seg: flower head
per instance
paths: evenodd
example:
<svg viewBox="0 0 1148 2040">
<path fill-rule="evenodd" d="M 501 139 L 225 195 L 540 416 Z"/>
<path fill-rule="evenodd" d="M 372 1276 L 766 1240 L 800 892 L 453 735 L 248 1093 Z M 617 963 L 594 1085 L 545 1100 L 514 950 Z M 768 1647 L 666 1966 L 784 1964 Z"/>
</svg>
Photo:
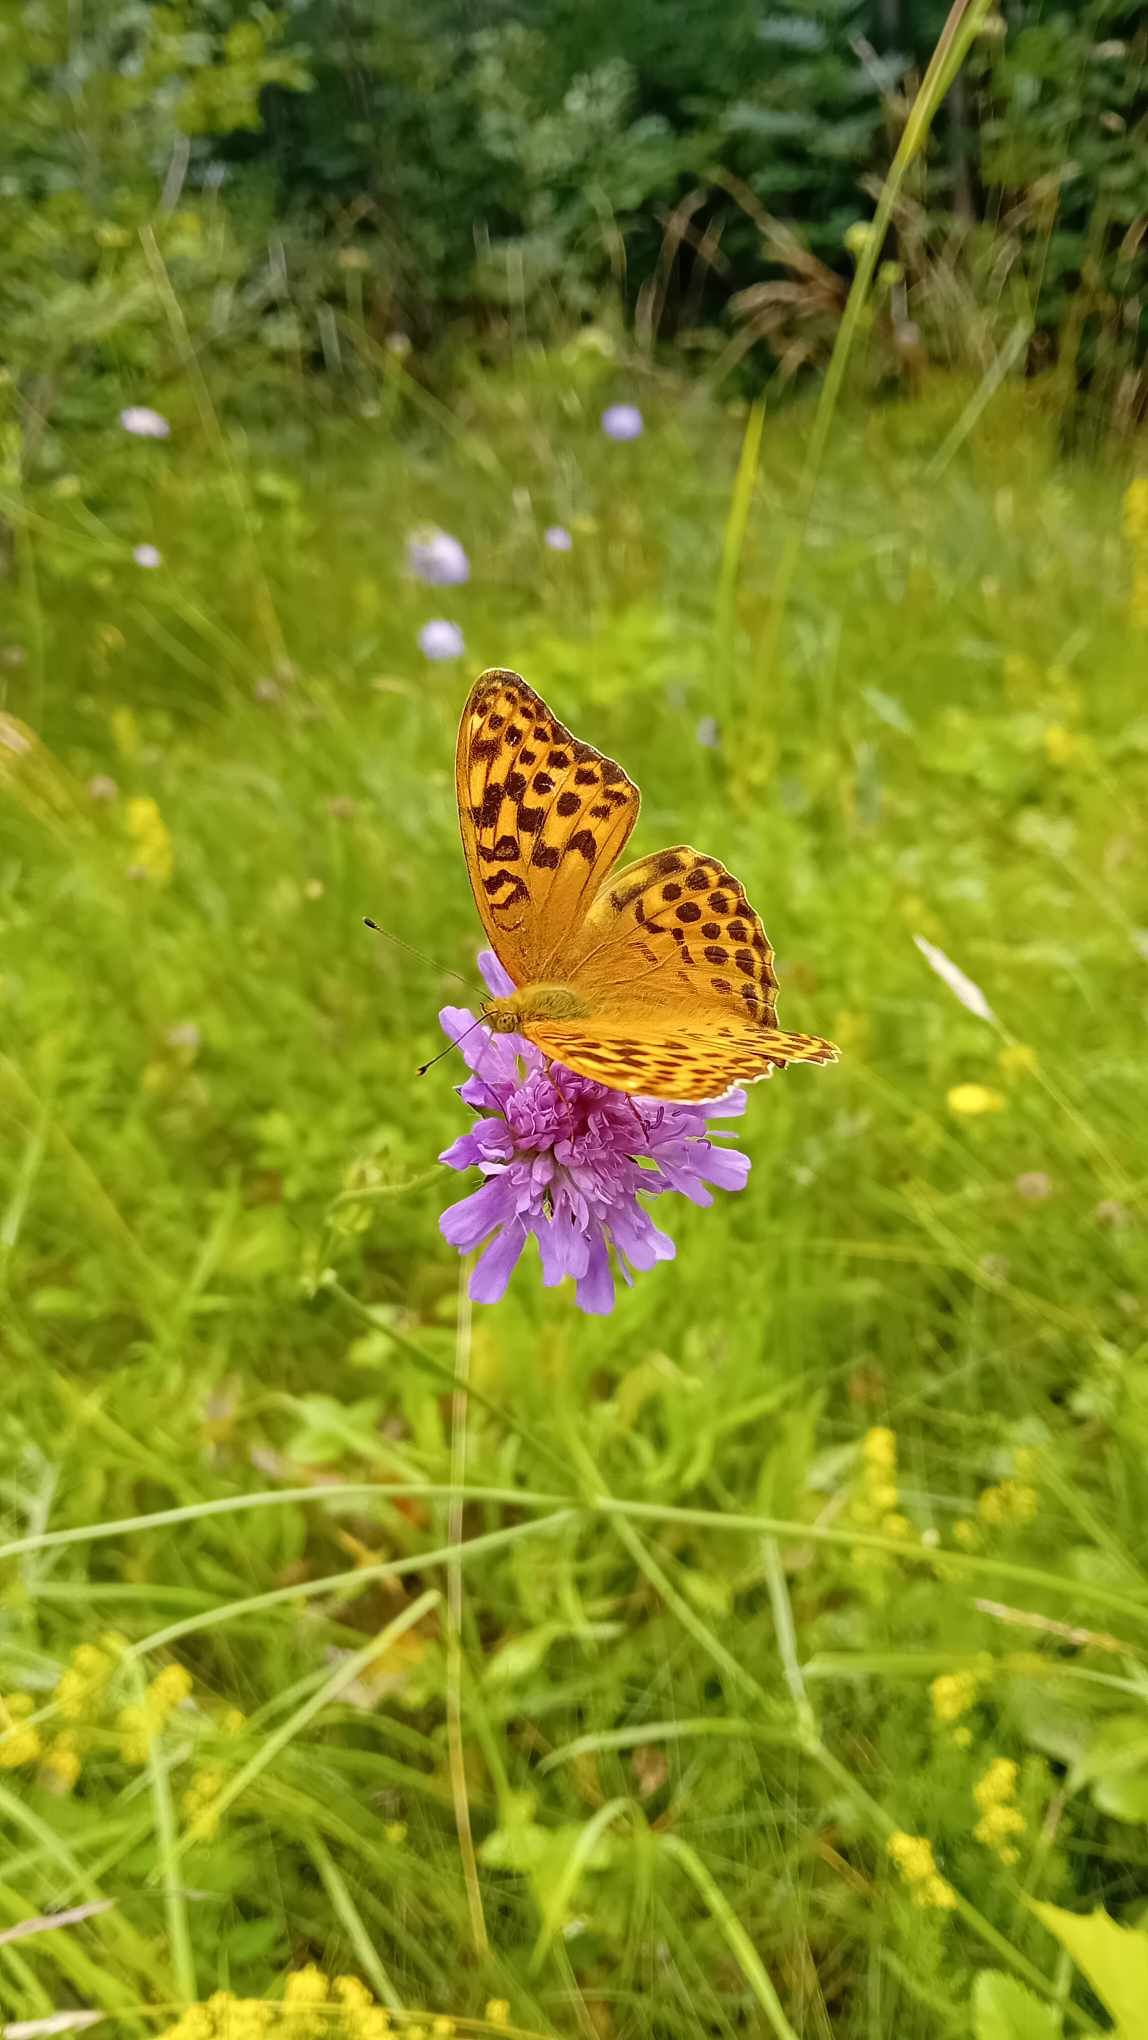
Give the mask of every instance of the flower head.
<svg viewBox="0 0 1148 2040">
<path fill-rule="evenodd" d="M 643 434 L 644 422 L 640 411 L 635 405 L 622 403 L 609 406 L 601 415 L 601 429 L 608 438 L 620 442 L 635 440 Z"/>
<path fill-rule="evenodd" d="M 632 1269 L 644 1270 L 675 1256 L 674 1243 L 654 1222 L 639 1199 L 677 1191 L 699 1206 L 713 1202 L 708 1186 L 739 1191 L 749 1175 L 749 1158 L 715 1143 L 708 1121 L 740 1115 L 746 1103 L 744 1091 L 732 1091 L 717 1103 L 681 1104 L 630 1097 L 551 1062 L 519 1035 L 489 1035 L 466 1009 L 447 1007 L 439 1019 L 474 1074 L 458 1089 L 462 1100 L 484 1114 L 439 1157 L 451 1169 L 479 1168 L 486 1179 L 481 1187 L 448 1208 L 439 1220 L 443 1236 L 462 1253 L 484 1247 L 471 1276 L 470 1293 L 475 1302 L 499 1301 L 529 1237 L 537 1238 L 546 1287 L 573 1275 L 578 1306 L 589 1314 L 608 1314 L 615 1300 L 615 1269 L 628 1284 Z M 494 996 L 506 996 L 514 987 L 491 951 L 478 958 L 485 982 Z"/>
<path fill-rule="evenodd" d="M 163 439 L 170 435 L 170 425 L 166 418 L 151 407 L 139 405 L 126 407 L 119 413 L 119 422 L 122 428 L 131 435 L 144 438 Z"/>
<path fill-rule="evenodd" d="M 566 553 L 571 551 L 573 547 L 573 539 L 571 533 L 564 527 L 555 525 L 549 527 L 544 531 L 543 538 L 544 544 L 551 550 Z"/>
<path fill-rule="evenodd" d="M 157 569 L 162 563 L 162 553 L 151 543 L 141 543 L 134 548 L 132 556 L 136 564 L 142 568 L 149 569 Z"/>
<path fill-rule="evenodd" d="M 468 557 L 461 543 L 451 535 L 434 528 L 425 528 L 414 533 L 408 542 L 407 555 L 409 569 L 416 578 L 431 586 L 450 586 L 464 584 L 470 577 L 470 567 Z"/>
<path fill-rule="evenodd" d="M 461 631 L 457 625 L 447 620 L 435 619 L 424 625 L 418 636 L 418 643 L 425 657 L 433 661 L 444 661 L 462 656 L 465 650 L 465 641 Z"/>
</svg>

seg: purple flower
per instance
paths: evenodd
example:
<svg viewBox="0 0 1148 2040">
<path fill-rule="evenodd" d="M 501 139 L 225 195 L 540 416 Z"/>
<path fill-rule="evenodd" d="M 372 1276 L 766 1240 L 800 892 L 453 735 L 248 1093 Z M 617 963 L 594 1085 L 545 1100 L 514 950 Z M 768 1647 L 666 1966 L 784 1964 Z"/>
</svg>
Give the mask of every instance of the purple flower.
<svg viewBox="0 0 1148 2040">
<path fill-rule="evenodd" d="M 132 556 L 136 564 L 142 568 L 149 569 L 157 569 L 162 563 L 162 556 L 160 552 L 152 543 L 141 543 L 134 548 Z"/>
<path fill-rule="evenodd" d="M 122 428 L 131 435 L 146 438 L 160 439 L 167 438 L 170 433 L 169 421 L 149 406 L 129 406 L 120 412 L 119 421 Z"/>
<path fill-rule="evenodd" d="M 746 1093 L 736 1089 L 715 1103 L 681 1104 L 630 1097 L 551 1062 L 520 1036 L 488 1034 L 465 1008 L 446 1007 L 439 1020 L 473 1073 L 458 1091 L 464 1102 L 484 1114 L 439 1157 L 451 1169 L 479 1168 L 485 1178 L 482 1186 L 447 1209 L 439 1221 L 444 1238 L 462 1253 L 483 1246 L 470 1280 L 470 1296 L 476 1302 L 498 1302 L 529 1236 L 537 1238 L 546 1287 L 573 1275 L 578 1306 L 589 1314 L 607 1314 L 615 1302 L 615 1269 L 629 1285 L 632 1269 L 644 1270 L 675 1256 L 674 1242 L 656 1226 L 639 1198 L 678 1192 L 699 1206 L 713 1202 L 708 1186 L 740 1191 L 749 1173 L 749 1157 L 715 1143 L 707 1121 L 743 1113 Z M 507 995 L 514 987 L 491 950 L 481 952 L 478 963 L 492 995 Z"/>
<path fill-rule="evenodd" d="M 572 551 L 573 540 L 569 531 L 562 526 L 551 526 L 546 529 L 543 535 L 544 543 L 549 549 L 564 553 Z"/>
<path fill-rule="evenodd" d="M 408 542 L 407 556 L 409 569 L 416 578 L 431 586 L 450 586 L 464 584 L 470 577 L 470 566 L 466 552 L 459 541 L 445 532 L 431 528 L 415 532 Z"/>
<path fill-rule="evenodd" d="M 428 659 L 435 661 L 448 660 L 462 656 L 465 650 L 465 643 L 462 632 L 457 625 L 447 620 L 435 619 L 424 625 L 418 636 L 418 642 L 421 650 Z"/>
<path fill-rule="evenodd" d="M 696 740 L 700 746 L 709 749 L 717 749 L 720 745 L 720 730 L 716 719 L 711 715 L 705 715 L 699 719 L 695 732 Z"/>
<path fill-rule="evenodd" d="M 605 435 L 613 440 L 621 442 L 634 440 L 641 436 L 644 429 L 644 422 L 640 410 L 632 404 L 616 404 L 609 407 L 602 413 L 601 428 Z"/>
</svg>

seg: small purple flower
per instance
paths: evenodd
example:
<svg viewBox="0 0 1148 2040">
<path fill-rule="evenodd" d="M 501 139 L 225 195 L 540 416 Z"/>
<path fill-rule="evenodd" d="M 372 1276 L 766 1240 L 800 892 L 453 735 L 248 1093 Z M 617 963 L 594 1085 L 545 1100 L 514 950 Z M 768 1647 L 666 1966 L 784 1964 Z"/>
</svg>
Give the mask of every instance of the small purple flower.
<svg viewBox="0 0 1148 2040">
<path fill-rule="evenodd" d="M 462 632 L 457 625 L 447 620 L 435 619 L 424 625 L 418 636 L 418 643 L 425 657 L 433 661 L 445 661 L 462 656 L 466 648 Z"/>
<path fill-rule="evenodd" d="M 705 715 L 699 719 L 695 732 L 696 740 L 702 748 L 717 749 L 720 745 L 720 730 L 716 719 L 711 715 Z"/>
<path fill-rule="evenodd" d="M 640 437 L 644 429 L 644 422 L 640 410 L 632 404 L 615 404 L 607 408 L 601 415 L 601 429 L 608 438 L 620 442 L 632 441 Z"/>
<path fill-rule="evenodd" d="M 470 566 L 466 552 L 459 541 L 445 532 L 432 528 L 415 532 L 408 542 L 407 555 L 409 569 L 416 578 L 430 586 L 450 586 L 464 584 L 470 577 Z"/>
<path fill-rule="evenodd" d="M 160 567 L 162 563 L 162 553 L 151 543 L 141 543 L 134 548 L 132 556 L 136 564 L 142 568 L 149 569 L 155 569 Z"/>
<path fill-rule="evenodd" d="M 494 1035 L 474 1026 L 474 1015 L 462 1008 L 446 1007 L 439 1020 L 474 1074 L 458 1089 L 463 1102 L 485 1113 L 439 1157 L 454 1170 L 478 1167 L 486 1179 L 481 1187 L 448 1208 L 439 1221 L 444 1238 L 462 1253 L 483 1246 L 469 1281 L 473 1301 L 497 1303 L 530 1235 L 538 1240 L 545 1286 L 574 1277 L 578 1307 L 590 1314 L 606 1314 L 614 1307 L 616 1270 L 629 1285 L 632 1269 L 644 1270 L 675 1256 L 674 1242 L 656 1226 L 639 1198 L 678 1192 L 702 1207 L 713 1202 L 708 1185 L 733 1191 L 743 1188 L 751 1165 L 748 1156 L 716 1144 L 707 1121 L 744 1112 L 745 1091 L 734 1090 L 717 1102 L 690 1105 L 635 1098 L 570 1072 L 517 1035 Z M 494 996 L 506 996 L 514 987 L 492 952 L 483 950 L 478 959 L 485 982 Z"/>
<path fill-rule="evenodd" d="M 573 549 L 573 540 L 571 534 L 565 527 L 555 525 L 547 528 L 543 534 L 544 544 L 550 549 L 558 552 L 567 553 Z"/>
<path fill-rule="evenodd" d="M 131 435 L 143 438 L 164 439 L 170 435 L 170 424 L 162 414 L 150 407 L 140 405 L 126 407 L 119 415 L 119 421 L 122 428 Z"/>
</svg>

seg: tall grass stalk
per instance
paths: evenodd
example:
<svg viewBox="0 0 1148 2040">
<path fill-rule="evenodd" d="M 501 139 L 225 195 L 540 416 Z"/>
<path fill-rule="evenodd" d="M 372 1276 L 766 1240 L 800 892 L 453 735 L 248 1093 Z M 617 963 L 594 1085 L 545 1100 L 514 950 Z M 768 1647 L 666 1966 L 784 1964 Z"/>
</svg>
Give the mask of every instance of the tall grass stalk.
<svg viewBox="0 0 1148 2040">
<path fill-rule="evenodd" d="M 759 712 L 761 700 L 774 686 L 780 641 L 807 526 L 847 370 L 881 250 L 905 176 L 926 143 L 934 117 L 992 7 L 993 0 L 954 0 L 902 133 L 861 252 L 823 382 L 799 482 L 797 501 L 786 535 L 771 590 L 769 617 L 759 657 L 752 700 L 742 704 L 747 719 Z"/>
</svg>

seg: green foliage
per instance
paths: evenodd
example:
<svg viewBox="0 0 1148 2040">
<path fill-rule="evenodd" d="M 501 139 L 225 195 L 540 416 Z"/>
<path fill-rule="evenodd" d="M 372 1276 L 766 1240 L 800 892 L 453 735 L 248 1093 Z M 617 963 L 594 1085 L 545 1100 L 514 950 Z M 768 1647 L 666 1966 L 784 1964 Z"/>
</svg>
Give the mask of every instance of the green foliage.
<svg viewBox="0 0 1148 2040">
<path fill-rule="evenodd" d="M 1058 467 L 1024 388 L 1004 388 L 927 483 L 922 471 L 967 413 L 969 385 L 937 378 L 913 401 L 841 413 L 767 700 L 756 665 L 805 458 L 807 412 L 766 416 L 735 586 L 722 582 L 723 542 L 746 417 L 640 371 L 598 333 L 513 374 L 461 376 L 455 408 L 383 365 L 352 420 L 284 410 L 274 429 L 223 425 L 174 382 L 169 441 L 57 425 L 63 493 L 52 471 L 3 500 L 17 539 L 0 674 L 0 1926 L 113 1895 L 116 1904 L 66 1927 L 0 1944 L 5 2017 L 44 2018 L 79 2001 L 134 2033 L 136 2014 L 225 1991 L 275 2001 L 307 1961 L 363 1976 L 381 2001 L 480 2018 L 499 1999 L 520 2029 L 573 2035 L 575 1992 L 615 2034 L 662 2040 L 742 2029 L 848 2040 L 1042 2040 L 1056 1950 L 1018 1892 L 1133 1919 L 1144 1859 L 1145 1177 L 1139 969 L 1148 752 L 1121 473 Z M 782 1018 L 840 1039 L 835 1069 L 793 1072 L 753 1093 L 744 1125 L 749 1187 L 717 1209 L 666 1214 L 678 1260 L 639 1278 L 612 1318 L 585 1321 L 525 1263 L 496 1311 L 475 1311 L 467 1448 L 458 1734 L 491 1953 L 475 1954 L 453 1796 L 452 1653 L 443 1606 L 459 1269 L 436 1230 L 462 1184 L 435 1164 L 464 1122 L 447 1064 L 419 1081 L 437 1008 L 465 997 L 449 968 L 471 975 L 477 945 L 458 849 L 450 755 L 460 700 L 473 668 L 518 663 L 557 707 L 634 769 L 644 785 L 641 846 L 682 836 L 726 856 L 763 908 L 782 968 Z M 156 1761 L 142 1762 L 133 1658 L 75 1712 L 77 1649 L 113 1631 L 133 1650 L 151 1688 L 174 1663 L 193 1681 L 151 1700 Z M 406 571 L 412 527 L 435 522 L 460 536 L 471 579 L 424 589 Z M 979 1836 L 982 1779 L 1001 1756 L 1016 1765 L 1010 1862 Z M 921 1903 L 889 1850 L 890 1831 L 926 1840 L 959 1907 Z M 925 934 L 979 981 L 1007 1037 L 963 1009 L 913 946 Z M 437 613 L 462 627 L 463 662 L 428 666 L 416 634 Z M 615 446 L 597 428 L 607 402 L 641 402 L 644 436 Z M 355 1658 L 400 1616 L 419 1618 L 374 1661 Z M 367 936 L 368 911 L 434 962 Z M 974 1086 L 999 1108 L 969 1117 L 949 1094 Z M 141 572 L 131 548 L 141 534 L 164 563 Z M 553 554 L 540 537 L 560 521 L 575 539 Z"/>
<path fill-rule="evenodd" d="M 176 351 L 156 267 L 165 269 L 196 339 L 222 341 L 235 320 L 235 295 L 248 279 L 252 253 L 213 189 L 206 140 L 258 125 L 260 94 L 269 86 L 299 91 L 308 77 L 297 56 L 278 47 L 280 18 L 260 3 L 228 22 L 201 7 L 106 0 L 74 17 L 36 0 L 24 0 L 0 24 L 0 115 L 5 131 L 5 175 L 0 190 L 0 304 L 8 382 L 26 438 L 14 457 L 34 455 L 58 423 L 93 422 L 110 408 L 101 380 L 111 375 L 160 387 L 175 367 Z M 152 260 L 140 242 L 144 229 L 154 238 Z"/>
<path fill-rule="evenodd" d="M 1114 0 L 1091 0 L 1083 8 L 1042 8 L 1008 34 L 992 71 L 992 108 L 982 125 L 981 173 L 1003 237 L 997 260 L 1021 265 L 1035 324 L 1044 335 L 1047 355 L 1059 335 L 1067 371 L 1095 384 L 1118 415 L 1131 416 L 1143 407 L 1144 299 L 1148 281 L 1148 249 L 1144 212 L 1144 169 L 1148 138 L 1148 30 L 1142 10 Z"/>
<path fill-rule="evenodd" d="M 1038 1918 L 1069 1952 L 1115 2021 L 1116 2040 L 1134 2040 L 1142 2029 L 1148 1998 L 1148 1934 L 1120 1925 L 1100 1908 L 1084 1918 L 1052 1904 L 1030 1901 Z"/>
</svg>

